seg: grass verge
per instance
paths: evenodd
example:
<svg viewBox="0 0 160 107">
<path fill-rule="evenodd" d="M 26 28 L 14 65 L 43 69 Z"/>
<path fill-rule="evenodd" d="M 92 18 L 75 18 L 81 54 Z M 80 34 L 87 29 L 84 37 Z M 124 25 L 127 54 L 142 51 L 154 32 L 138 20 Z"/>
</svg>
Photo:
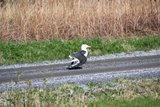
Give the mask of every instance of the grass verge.
<svg viewBox="0 0 160 107">
<path fill-rule="evenodd" d="M 80 49 L 81 44 L 85 43 L 91 46 L 90 54 L 91 56 L 96 55 L 100 55 L 116 53 L 125 52 L 140 51 L 144 51 L 152 49 L 160 49 L 160 37 L 159 35 L 157 36 L 150 36 L 139 38 L 118 39 L 112 40 L 104 40 L 100 38 L 79 39 L 67 40 L 62 40 L 56 39 L 39 41 L 19 42 L 6 42 L 0 41 L 0 65 L 14 64 L 19 63 L 29 63 L 38 61 L 51 60 L 56 60 L 61 59 L 68 58 L 68 55 Z"/>
<path fill-rule="evenodd" d="M 112 100 L 106 101 L 107 97 L 106 98 L 100 99 L 96 102 L 90 104 L 89 107 L 158 107 L 160 104 L 160 100 L 151 98 L 149 97 L 140 97 L 136 98 L 133 100 L 125 101 L 127 100 Z"/>
<path fill-rule="evenodd" d="M 123 79 L 119 79 L 119 80 L 109 83 L 89 83 L 85 85 L 71 84 L 63 84 L 53 88 L 46 88 L 46 80 L 44 80 L 44 83 L 43 88 L 39 89 L 40 88 L 31 88 L 31 84 L 29 81 L 25 81 L 28 87 L 24 90 L 17 90 L 16 88 L 12 88 L 5 92 L 1 93 L 0 94 L 0 106 L 3 107 L 88 107 L 140 107 L 159 107 L 160 103 L 160 84 L 159 79 L 152 79 L 154 80 L 148 79 L 131 80 Z M 15 86 L 17 85 L 19 84 L 15 84 Z"/>
</svg>

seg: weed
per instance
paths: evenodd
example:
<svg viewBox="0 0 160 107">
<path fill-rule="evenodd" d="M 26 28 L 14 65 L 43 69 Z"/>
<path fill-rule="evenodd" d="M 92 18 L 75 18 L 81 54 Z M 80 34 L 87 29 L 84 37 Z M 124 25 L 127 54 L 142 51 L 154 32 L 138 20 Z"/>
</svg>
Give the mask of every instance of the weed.
<svg viewBox="0 0 160 107">
<path fill-rule="evenodd" d="M 106 106 L 115 107 L 129 106 L 134 107 L 141 107 L 147 104 L 147 107 L 152 106 L 152 107 L 156 107 L 159 105 L 160 85 L 158 82 L 158 79 L 145 79 L 133 80 L 121 79 L 116 82 L 106 83 L 91 83 L 91 82 L 85 85 L 88 89 L 86 90 L 83 85 L 83 88 L 81 85 L 75 84 L 62 84 L 53 88 L 45 88 L 45 82 L 47 82 L 48 81 L 44 79 L 44 84 L 43 88 L 33 88 L 31 87 L 31 83 L 30 81 L 26 81 L 28 88 L 22 90 L 18 90 L 14 88 L 9 90 L 2 93 L 0 93 L 0 106 L 5 107 L 47 107 L 63 107 L 88 107 L 86 106 L 93 107 L 102 107 Z"/>
</svg>

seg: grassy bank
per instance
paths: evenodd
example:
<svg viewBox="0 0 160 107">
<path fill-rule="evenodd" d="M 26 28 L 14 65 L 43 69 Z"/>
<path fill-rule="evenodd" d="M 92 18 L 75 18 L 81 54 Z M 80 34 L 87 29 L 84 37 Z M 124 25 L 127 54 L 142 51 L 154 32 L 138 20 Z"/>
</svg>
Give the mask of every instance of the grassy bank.
<svg viewBox="0 0 160 107">
<path fill-rule="evenodd" d="M 28 81 L 26 81 L 27 86 L 26 90 L 17 90 L 13 88 L 12 88 L 5 92 L 1 93 L 0 94 L 0 106 L 3 107 L 159 107 L 160 103 L 160 80 L 158 79 L 157 79 L 152 80 L 148 79 L 130 80 L 124 79 L 120 79 L 110 83 L 89 83 L 85 85 L 72 84 L 66 84 L 60 85 L 54 88 L 48 89 L 46 88 L 45 81 L 42 89 L 36 88 L 31 88 L 31 83 Z M 15 86 L 17 85 L 16 83 Z"/>
<path fill-rule="evenodd" d="M 98 35 L 104 37 L 111 38 L 128 36 L 132 35 L 136 35 L 159 34 L 160 32 L 160 22 L 159 18 L 160 12 L 159 13 L 160 7 L 160 0 L 138 0 L 134 1 L 130 0 L 78 0 L 46 0 L 48 1 L 42 0 L 0 0 L 3 1 L 9 1 L 9 3 L 3 3 L 3 8 L 0 7 L 0 39 L 10 41 L 10 40 L 14 41 L 21 40 L 37 40 L 55 38 L 68 39 L 80 37 L 93 37 L 93 35 Z"/>
<path fill-rule="evenodd" d="M 104 98 L 100 99 L 96 102 L 90 104 L 89 107 L 159 107 L 160 103 L 160 100 L 151 98 L 149 97 L 138 97 L 140 98 L 136 98 L 133 100 L 125 101 L 127 100 L 112 100 L 106 101 L 107 98 Z"/>
<path fill-rule="evenodd" d="M 25 63 L 29 63 L 39 61 L 50 60 L 54 60 L 68 58 L 68 55 L 71 53 L 79 50 L 82 43 L 85 43 L 91 46 L 90 55 L 99 55 L 116 53 L 125 52 L 137 51 L 144 50 L 144 51 L 152 49 L 160 49 L 160 37 L 159 35 L 157 36 L 151 36 L 139 38 L 119 39 L 111 40 L 109 41 L 98 38 L 83 39 L 63 40 L 56 39 L 52 40 L 35 41 L 25 42 L 4 42 L 0 41 L 0 65 L 8 64 Z"/>
</svg>

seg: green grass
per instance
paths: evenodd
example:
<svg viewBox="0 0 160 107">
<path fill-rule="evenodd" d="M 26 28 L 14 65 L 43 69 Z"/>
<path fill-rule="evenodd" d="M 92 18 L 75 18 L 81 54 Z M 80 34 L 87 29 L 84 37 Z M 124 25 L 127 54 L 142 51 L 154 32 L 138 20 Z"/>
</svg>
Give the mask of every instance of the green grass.
<svg viewBox="0 0 160 107">
<path fill-rule="evenodd" d="M 90 55 L 100 55 L 116 53 L 124 52 L 128 52 L 144 50 L 144 51 L 152 49 L 160 49 L 160 37 L 159 35 L 157 36 L 150 36 L 139 38 L 118 39 L 110 40 L 106 40 L 99 38 L 78 39 L 68 40 L 60 40 L 56 39 L 39 41 L 18 42 L 6 42 L 0 41 L 0 65 L 14 64 L 19 63 L 28 63 L 40 61 L 49 60 L 55 60 L 67 58 L 70 53 L 77 51 L 80 49 L 81 44 L 85 43 L 91 46 L 92 47 L 90 53 Z"/>
<path fill-rule="evenodd" d="M 132 100 L 105 100 L 109 98 L 105 97 L 103 99 L 101 98 L 96 102 L 94 102 L 90 104 L 89 103 L 89 107 L 159 107 L 160 105 L 160 100 L 151 98 L 149 97 L 139 97 Z"/>
<path fill-rule="evenodd" d="M 26 81 L 27 88 L 24 90 L 18 90 L 14 87 L 11 88 L 4 92 L 0 93 L 0 107 L 159 107 L 160 103 L 160 79 L 139 79 L 135 80 L 119 79 L 119 80 L 108 83 L 89 83 L 85 85 L 82 86 L 77 84 L 62 84 L 58 86 L 51 88 L 46 88 L 46 84 L 47 80 L 44 79 L 44 81 L 43 88 L 31 88 L 31 83 L 30 81 Z M 18 85 L 19 84 L 15 84 L 14 86 Z"/>
</svg>

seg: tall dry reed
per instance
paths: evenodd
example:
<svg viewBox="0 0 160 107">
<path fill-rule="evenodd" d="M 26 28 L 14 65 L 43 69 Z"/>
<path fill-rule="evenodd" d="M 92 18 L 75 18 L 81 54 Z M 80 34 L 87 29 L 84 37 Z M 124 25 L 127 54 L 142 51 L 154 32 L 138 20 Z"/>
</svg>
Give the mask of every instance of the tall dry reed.
<svg viewBox="0 0 160 107">
<path fill-rule="evenodd" d="M 4 6 L 0 8 L 0 40 L 10 40 L 14 41 L 21 40 L 36 40 L 53 38 L 68 39 L 79 37 L 84 37 L 99 36 L 109 38 L 123 37 L 133 35 L 160 34 L 160 0 L 12 0 L 12 3 L 6 2 Z"/>
</svg>

